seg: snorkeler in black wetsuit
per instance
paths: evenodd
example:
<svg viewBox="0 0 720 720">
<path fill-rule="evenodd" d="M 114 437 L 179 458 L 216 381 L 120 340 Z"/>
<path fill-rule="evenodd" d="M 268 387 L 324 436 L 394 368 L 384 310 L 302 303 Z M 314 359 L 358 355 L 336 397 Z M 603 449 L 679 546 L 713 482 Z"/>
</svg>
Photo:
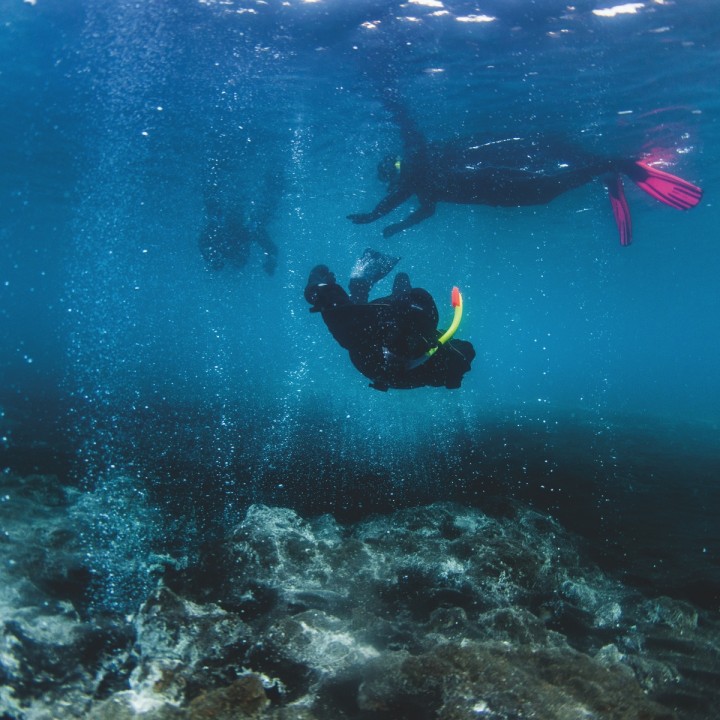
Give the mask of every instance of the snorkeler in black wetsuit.
<svg viewBox="0 0 720 720">
<path fill-rule="evenodd" d="M 406 219 L 383 228 L 383 236 L 389 237 L 434 215 L 437 202 L 502 206 L 518 206 L 544 204 L 561 194 L 601 177 L 607 186 L 615 219 L 619 230 L 621 244 L 629 245 L 632 239 L 631 219 L 620 176 L 624 174 L 642 189 L 661 202 L 677 209 L 685 210 L 697 205 L 703 195 L 701 189 L 682 179 L 637 160 L 597 156 L 565 143 L 558 143 L 542 137 L 514 137 L 492 140 L 485 137 L 468 137 L 446 142 L 428 142 L 398 102 L 386 98 L 385 102 L 400 127 L 404 147 L 402 155 L 386 156 L 378 166 L 378 179 L 388 184 L 388 193 L 371 212 L 347 215 L 356 224 L 370 223 L 386 215 L 413 196 L 417 197 L 419 205 Z"/>
<path fill-rule="evenodd" d="M 438 312 L 434 300 L 426 290 L 412 287 L 406 273 L 397 273 L 391 295 L 369 301 L 369 293 L 373 285 L 389 273 L 399 260 L 368 249 L 357 262 L 349 283 L 350 294 L 337 284 L 334 274 L 324 264 L 312 268 L 305 291 L 305 298 L 311 305 L 310 312 L 320 312 L 329 330 L 340 345 L 349 351 L 351 361 L 358 370 L 372 381 L 370 386 L 379 390 L 416 388 L 425 386 L 458 388 L 475 355 L 474 347 L 467 341 L 450 339 L 439 343 Z"/>
<path fill-rule="evenodd" d="M 215 271 L 220 270 L 227 265 L 239 268 L 244 267 L 248 261 L 252 245 L 257 243 L 263 254 L 262 267 L 269 276 L 274 274 L 277 264 L 278 249 L 270 237 L 263 223 L 256 221 L 248 221 L 238 207 L 226 208 L 217 196 L 211 193 L 206 195 L 206 224 L 198 240 L 199 248 L 208 268 Z"/>
</svg>

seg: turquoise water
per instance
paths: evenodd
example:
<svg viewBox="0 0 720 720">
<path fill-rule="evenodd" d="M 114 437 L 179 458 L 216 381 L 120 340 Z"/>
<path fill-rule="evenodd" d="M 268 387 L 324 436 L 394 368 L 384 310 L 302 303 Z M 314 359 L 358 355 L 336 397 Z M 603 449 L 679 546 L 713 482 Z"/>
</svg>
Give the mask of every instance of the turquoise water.
<svg viewBox="0 0 720 720">
<path fill-rule="evenodd" d="M 62 3 L 7 3 L 2 81 L 8 109 L 4 115 L 2 364 L 6 394 L 41 406 L 53 401 L 70 408 L 62 423 L 87 470 L 89 484 L 109 466 L 147 464 L 135 447 L 156 433 L 164 444 L 167 407 L 190 407 L 211 419 L 196 439 L 204 462 L 220 466 L 251 458 L 258 471 L 282 463 L 303 429 L 317 422 L 332 427 L 331 453 L 352 464 L 376 463 L 401 475 L 406 456 L 432 437 L 451 455 L 456 431 L 483 438 L 483 428 L 499 419 L 553 425 L 577 414 L 603 432 L 612 426 L 656 421 L 717 428 L 720 405 L 718 259 L 714 197 L 716 174 L 715 9 L 711 3 L 631 6 L 613 15 L 588 2 L 569 10 L 562 4 L 491 3 L 479 14 L 469 4 L 317 3 Z M 465 133 L 561 133 L 603 152 L 632 152 L 662 146 L 674 171 L 704 187 L 705 199 L 692 212 L 674 212 L 629 186 L 635 241 L 630 248 L 619 247 L 607 197 L 599 182 L 568 193 L 547 205 L 517 209 L 441 205 L 435 217 L 388 241 L 379 234 L 383 223 L 354 227 L 344 215 L 371 208 L 384 193 L 374 168 L 382 154 L 398 146 L 398 131 L 379 99 L 386 88 L 395 88 L 418 125 L 433 140 Z M 464 290 L 466 309 L 461 335 L 473 342 L 479 354 L 460 391 L 370 392 L 301 296 L 310 266 L 325 261 L 343 280 L 366 245 L 402 256 L 401 268 L 436 297 L 444 316 L 451 314 L 443 299 L 455 283 Z M 279 269 L 272 278 L 262 273 L 258 248 L 244 269 L 207 272 L 196 244 L 204 222 L 203 191 L 213 181 L 241 206 L 270 204 L 270 232 L 279 248 Z M 282 178 L 273 200 L 263 196 L 267 176 Z M 322 454 L 327 437 L 316 432 L 310 440 Z M 187 441 L 167 452 L 184 455 Z"/>
<path fill-rule="evenodd" d="M 507 500 L 529 503 L 587 538 L 597 562 L 716 613 L 719 595 L 720 317 L 718 221 L 720 6 L 713 2 L 517 2 L 291 0 L 245 1 L 1 0 L 0 85 L 4 108 L 0 121 L 0 386 L 2 466 L 23 474 L 52 473 L 84 494 L 82 537 L 91 574 L 87 603 L 117 609 L 137 606 L 154 582 L 145 564 L 126 563 L 118 538 L 138 557 L 182 552 L 234 526 L 253 501 L 349 519 L 447 499 L 474 505 Z M 387 240 L 380 233 L 387 222 L 353 226 L 345 215 L 369 211 L 385 192 L 374 171 L 381 156 L 399 149 L 399 132 L 380 97 L 393 89 L 427 137 L 436 141 L 474 133 L 517 138 L 534 132 L 568 137 L 597 152 L 624 154 L 661 151 L 671 171 L 704 188 L 704 200 L 688 213 L 666 208 L 626 181 L 634 228 L 634 244 L 621 248 L 604 186 L 594 181 L 543 206 L 510 208 L 440 204 L 434 218 Z M 460 389 L 375 392 L 353 367 L 301 295 L 311 266 L 326 262 L 343 282 L 366 246 L 403 258 L 397 267 L 436 297 L 443 324 L 451 317 L 450 287 L 461 286 L 466 309 L 458 336 L 473 342 L 478 354 Z M 277 271 L 268 277 L 256 246 L 245 266 L 211 273 L 198 250 L 209 184 L 246 212 L 262 214 L 279 251 Z M 396 222 L 410 211 L 406 205 L 386 220 Z"/>
</svg>

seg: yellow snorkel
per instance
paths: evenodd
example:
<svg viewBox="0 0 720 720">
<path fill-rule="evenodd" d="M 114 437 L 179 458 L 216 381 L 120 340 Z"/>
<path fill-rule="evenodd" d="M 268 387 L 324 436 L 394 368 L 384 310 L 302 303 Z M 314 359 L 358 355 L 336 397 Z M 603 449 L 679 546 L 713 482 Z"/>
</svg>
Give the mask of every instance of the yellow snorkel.
<svg viewBox="0 0 720 720">
<path fill-rule="evenodd" d="M 440 346 L 445 344 L 453 337 L 459 326 L 462 318 L 463 308 L 463 299 L 458 287 L 454 286 L 451 293 L 451 302 L 454 309 L 454 316 L 451 324 L 447 330 L 438 338 L 437 343 L 421 356 L 409 364 L 410 369 L 420 366 L 422 364 L 436 353 Z"/>
<path fill-rule="evenodd" d="M 451 295 L 451 302 L 454 309 L 454 315 L 453 320 L 449 328 L 438 339 L 438 345 L 431 348 L 425 353 L 427 357 L 431 357 L 438 349 L 442 345 L 451 339 L 457 330 L 461 321 L 463 310 L 463 303 L 462 296 L 457 286 L 454 286 Z"/>
</svg>

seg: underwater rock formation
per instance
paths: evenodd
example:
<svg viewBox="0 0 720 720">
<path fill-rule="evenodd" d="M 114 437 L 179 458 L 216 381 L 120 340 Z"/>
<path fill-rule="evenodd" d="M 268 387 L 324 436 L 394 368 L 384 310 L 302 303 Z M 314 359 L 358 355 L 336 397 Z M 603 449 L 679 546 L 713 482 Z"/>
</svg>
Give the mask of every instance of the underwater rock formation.
<svg viewBox="0 0 720 720">
<path fill-rule="evenodd" d="M 142 605 L 131 615 L 97 607 L 90 600 L 81 525 L 77 522 L 80 494 L 49 476 L 19 477 L 7 472 L 2 478 L 4 636 L 0 656 L 2 717 L 32 720 L 79 718 L 129 720 L 273 718 L 301 720 L 517 718 L 523 716 L 555 720 L 584 717 L 618 720 L 703 720 L 720 701 L 720 626 L 717 616 L 683 601 L 643 594 L 602 573 L 586 559 L 581 543 L 548 516 L 519 505 L 499 518 L 461 505 L 441 503 L 368 518 L 343 526 L 327 515 L 305 520 L 290 509 L 253 505 L 228 536 L 209 545 L 191 562 L 169 563 Z"/>
</svg>

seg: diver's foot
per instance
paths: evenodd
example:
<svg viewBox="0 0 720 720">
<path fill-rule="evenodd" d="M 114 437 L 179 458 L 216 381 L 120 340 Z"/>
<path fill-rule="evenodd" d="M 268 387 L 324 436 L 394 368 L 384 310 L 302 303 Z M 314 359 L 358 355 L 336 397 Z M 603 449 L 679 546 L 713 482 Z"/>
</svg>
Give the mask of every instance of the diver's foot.
<svg viewBox="0 0 720 720">
<path fill-rule="evenodd" d="M 400 272 L 395 277 L 392 290 L 392 295 L 398 295 L 410 292 L 412 288 L 408 274 L 404 272 Z"/>
<path fill-rule="evenodd" d="M 362 255 L 356 262 L 351 273 L 351 279 L 359 279 L 366 280 L 373 284 L 384 278 L 395 266 L 399 262 L 400 258 L 386 255 L 374 250 L 367 248 Z"/>
</svg>

